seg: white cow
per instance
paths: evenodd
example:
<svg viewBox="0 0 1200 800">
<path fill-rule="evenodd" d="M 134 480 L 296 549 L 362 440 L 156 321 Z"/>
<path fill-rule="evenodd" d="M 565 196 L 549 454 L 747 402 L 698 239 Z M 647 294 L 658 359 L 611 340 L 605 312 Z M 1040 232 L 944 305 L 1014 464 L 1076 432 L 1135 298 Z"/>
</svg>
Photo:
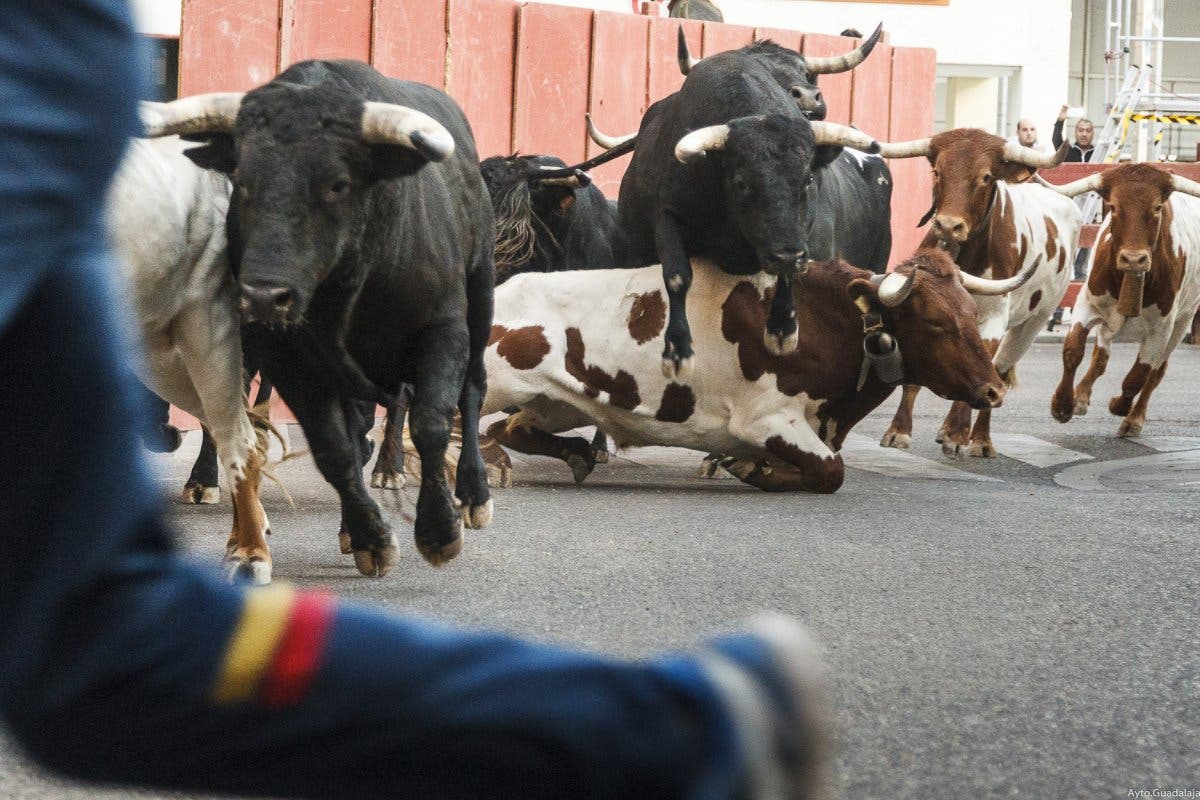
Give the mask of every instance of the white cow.
<svg viewBox="0 0 1200 800">
<path fill-rule="evenodd" d="M 731 275 L 697 259 L 686 309 L 696 342 L 696 370 L 688 381 L 668 380 L 661 372 L 662 334 L 667 311 L 659 267 L 517 275 L 496 290 L 495 319 L 486 359 L 490 385 L 483 413 L 519 406 L 521 411 L 488 430 L 503 444 L 519 451 L 563 458 L 581 481 L 593 467 L 592 449 L 586 439 L 553 435 L 583 424 L 597 424 L 620 445 L 670 445 L 726 454 L 722 464 L 745 482 L 769 490 L 836 491 L 843 481 L 843 464 L 838 451 L 848 431 L 893 391 L 872 372 L 863 376 L 864 314 L 858 302 L 880 317 L 885 332 L 899 342 L 906 379 L 976 408 L 998 405 L 1005 391 L 975 324 L 976 307 L 964 285 L 991 296 L 1011 291 L 1029 278 L 1033 269 L 1001 282 L 961 274 L 944 251 L 921 251 L 887 278 L 837 262 L 815 264 L 796 286 L 800 339 L 798 351 L 781 357 L 767 352 L 761 336 L 775 278 L 762 275 Z"/>
<path fill-rule="evenodd" d="M 223 175 L 196 167 L 182 152 L 192 145 L 173 137 L 154 140 L 134 139 L 116 177 L 109 198 L 109 228 L 122 263 L 146 354 L 144 382 L 165 400 L 200 419 L 214 437 L 219 458 L 233 487 L 233 526 L 226 553 L 231 575 L 242 574 L 259 584 L 271 581 L 271 560 L 266 538 L 270 526 L 257 496 L 267 439 L 253 427 L 243 395 L 241 338 L 236 284 L 229 269 L 224 223 L 232 187 Z"/>
</svg>

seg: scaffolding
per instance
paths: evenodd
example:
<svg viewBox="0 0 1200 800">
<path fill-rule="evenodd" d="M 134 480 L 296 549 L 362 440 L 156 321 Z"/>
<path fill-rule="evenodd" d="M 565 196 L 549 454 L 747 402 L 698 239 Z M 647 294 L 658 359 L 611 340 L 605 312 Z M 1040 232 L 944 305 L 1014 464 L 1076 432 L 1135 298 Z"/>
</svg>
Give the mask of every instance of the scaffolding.
<svg viewBox="0 0 1200 800">
<path fill-rule="evenodd" d="M 1174 127 L 1200 125 L 1200 94 L 1186 95 L 1169 91 L 1153 78 L 1155 67 L 1162 66 L 1164 45 L 1168 43 L 1194 44 L 1200 58 L 1200 37 L 1166 36 L 1164 29 L 1164 0 L 1106 0 L 1105 63 L 1104 82 L 1108 128 L 1118 122 L 1117 138 L 1107 144 L 1120 143 L 1116 153 L 1097 147 L 1092 160 L 1112 160 L 1163 161 L 1166 132 Z M 1123 90 L 1127 89 L 1130 72 L 1135 69 L 1141 78 L 1136 82 L 1143 88 L 1135 94 L 1132 105 Z"/>
</svg>

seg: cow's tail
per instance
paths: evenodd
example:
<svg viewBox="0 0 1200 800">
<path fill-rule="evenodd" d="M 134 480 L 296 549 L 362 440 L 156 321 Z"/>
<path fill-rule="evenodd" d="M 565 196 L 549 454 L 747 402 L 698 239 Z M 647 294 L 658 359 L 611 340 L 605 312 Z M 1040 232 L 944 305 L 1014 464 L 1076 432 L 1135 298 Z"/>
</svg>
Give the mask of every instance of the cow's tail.
<svg viewBox="0 0 1200 800">
<path fill-rule="evenodd" d="M 269 418 L 269 397 L 251 408 L 247 413 L 256 437 L 256 451 L 259 458 L 261 473 L 280 488 L 291 508 L 295 511 L 295 503 L 286 486 L 277 476 L 274 468 L 286 461 L 308 454 L 308 449 L 299 451 L 291 450 L 282 433 Z M 282 449 L 282 455 L 276 462 L 270 462 L 268 456 L 271 436 L 278 441 Z"/>
</svg>

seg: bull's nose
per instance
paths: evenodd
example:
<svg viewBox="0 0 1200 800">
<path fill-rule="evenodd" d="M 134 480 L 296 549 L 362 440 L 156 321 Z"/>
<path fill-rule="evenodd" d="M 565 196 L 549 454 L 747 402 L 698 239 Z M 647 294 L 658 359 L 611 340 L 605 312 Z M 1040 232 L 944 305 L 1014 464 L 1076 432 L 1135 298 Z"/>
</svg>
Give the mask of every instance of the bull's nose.
<svg viewBox="0 0 1200 800">
<path fill-rule="evenodd" d="M 791 272 L 803 272 L 807 265 L 807 252 L 803 249 L 781 249 L 771 252 L 767 259 L 770 266 L 769 272 L 777 274 Z"/>
<path fill-rule="evenodd" d="M 1006 393 L 1007 387 L 1003 385 L 989 385 L 984 392 L 984 399 L 988 406 L 992 408 L 996 408 L 1001 406 Z"/>
<path fill-rule="evenodd" d="M 263 282 L 241 283 L 242 298 L 241 305 L 243 314 L 250 321 L 273 322 L 286 320 L 294 302 L 294 291 L 289 287 Z"/>
<path fill-rule="evenodd" d="M 1149 271 L 1150 267 L 1150 255 L 1149 250 L 1121 250 L 1118 256 L 1118 268 L 1124 271 L 1141 272 Z"/>
<path fill-rule="evenodd" d="M 940 214 L 934 218 L 933 227 L 935 234 L 941 239 L 963 243 L 968 237 L 968 227 L 966 221 L 960 217 Z"/>
</svg>

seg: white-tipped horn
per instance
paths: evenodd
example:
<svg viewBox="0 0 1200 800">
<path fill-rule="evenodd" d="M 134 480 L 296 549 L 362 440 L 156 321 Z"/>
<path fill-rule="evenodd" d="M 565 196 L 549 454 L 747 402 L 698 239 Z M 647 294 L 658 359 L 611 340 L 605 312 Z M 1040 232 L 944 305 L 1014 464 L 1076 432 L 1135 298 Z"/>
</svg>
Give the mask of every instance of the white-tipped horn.
<svg viewBox="0 0 1200 800">
<path fill-rule="evenodd" d="M 871 36 L 856 48 L 842 55 L 831 57 L 805 56 L 805 63 L 809 71 L 815 74 L 828 74 L 845 72 L 852 69 L 862 63 L 870 53 L 882 34 L 883 26 L 881 22 Z"/>
<path fill-rule="evenodd" d="M 1060 185 L 1053 184 L 1039 175 L 1034 176 L 1035 180 L 1045 187 L 1053 190 L 1067 197 L 1073 198 L 1079 195 L 1092 191 L 1098 191 L 1101 186 L 1101 173 L 1096 173 L 1075 181 Z"/>
<path fill-rule="evenodd" d="M 856 149 L 870 153 L 878 153 L 880 149 L 879 143 L 872 137 L 854 128 L 840 124 L 813 120 L 810 124 L 813 131 L 815 143 L 819 145 L 839 145 Z"/>
<path fill-rule="evenodd" d="M 147 138 L 178 135 L 232 132 L 244 95 L 240 92 L 228 92 L 197 95 L 183 98 L 167 103 L 142 103 L 139 110 Z"/>
<path fill-rule="evenodd" d="M 1178 175 L 1172 175 L 1172 185 L 1174 191 L 1185 193 L 1194 196 L 1200 197 L 1200 182 L 1195 181 Z"/>
<path fill-rule="evenodd" d="M 703 157 L 708 151 L 723 149 L 730 132 L 730 126 L 725 124 L 701 128 L 691 132 L 680 139 L 675 148 L 675 156 L 681 163 L 688 163 Z"/>
<path fill-rule="evenodd" d="M 998 296 L 1007 294 L 1021 287 L 1030 280 L 1040 265 L 1043 257 L 1039 255 L 1034 261 L 1018 274 L 1009 279 L 997 280 L 983 278 L 959 271 L 960 280 L 970 294 L 980 296 Z"/>
<path fill-rule="evenodd" d="M 894 272 L 883 275 L 872 276 L 871 282 L 878 287 L 878 299 L 885 307 L 896 307 L 905 301 L 911 293 L 918 270 L 914 268 L 907 276 Z"/>
<path fill-rule="evenodd" d="M 455 151 L 455 142 L 449 131 L 441 124 L 428 115 L 415 109 L 400 105 L 370 101 L 365 101 L 360 131 L 364 140 L 372 144 L 395 144 L 417 151 L 431 161 L 443 161 Z"/>
<path fill-rule="evenodd" d="M 1070 147 L 1066 141 L 1056 152 L 1049 154 L 1044 153 L 1010 142 L 1006 142 L 1003 151 L 1003 159 L 1010 162 L 1020 163 L 1037 169 L 1050 168 L 1060 165 L 1064 160 Z"/>
<path fill-rule="evenodd" d="M 560 175 L 552 177 L 540 178 L 534 178 L 536 182 L 544 186 L 558 186 L 572 188 L 581 188 L 590 184 L 590 177 L 585 172 L 580 171 L 575 174 L 566 176 Z M 542 165 L 539 170 L 547 172 L 561 173 L 565 168 Z"/>
<path fill-rule="evenodd" d="M 896 159 L 929 156 L 931 149 L 931 137 L 895 143 L 887 142 L 880 142 L 880 155 L 885 158 Z"/>
<path fill-rule="evenodd" d="M 696 59 L 691 56 L 683 26 L 681 24 L 677 30 L 677 58 L 680 71 L 685 76 L 699 63 L 701 59 Z"/>
<path fill-rule="evenodd" d="M 616 137 L 605 134 L 597 129 L 589 113 L 585 113 L 585 117 L 589 136 L 595 143 L 607 150 L 609 150 L 617 146 L 636 138 L 637 132 L 620 137 Z"/>
</svg>

